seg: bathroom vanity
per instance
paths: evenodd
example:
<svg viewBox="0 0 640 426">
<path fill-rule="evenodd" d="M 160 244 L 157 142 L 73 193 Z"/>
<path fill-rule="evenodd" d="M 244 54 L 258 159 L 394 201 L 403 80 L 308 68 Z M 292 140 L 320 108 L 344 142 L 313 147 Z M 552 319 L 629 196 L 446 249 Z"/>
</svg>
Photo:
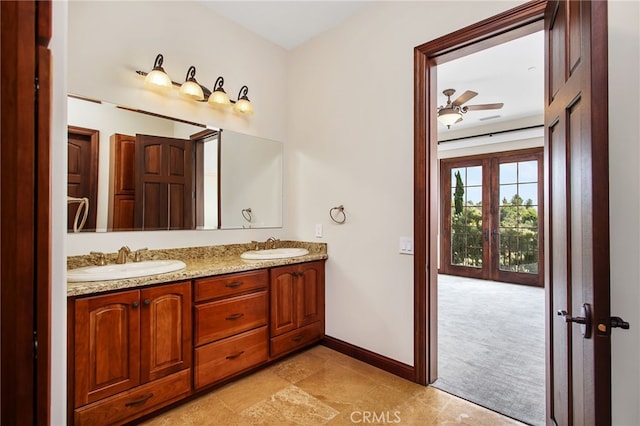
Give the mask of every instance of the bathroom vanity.
<svg viewBox="0 0 640 426">
<path fill-rule="evenodd" d="M 293 258 L 246 261 L 238 255 L 250 245 L 236 245 L 153 251 L 146 255 L 151 258 L 177 258 L 185 262 L 187 268 L 176 272 L 122 280 L 68 283 L 68 418 L 70 424 L 85 425 L 119 424 L 128 422 L 198 393 L 207 391 L 240 375 L 250 373 L 285 355 L 320 341 L 324 335 L 324 264 L 327 258 L 325 244 L 288 242 L 309 247 L 309 254 Z M 91 258 L 83 256 L 69 259 L 69 268 L 83 266 Z"/>
</svg>

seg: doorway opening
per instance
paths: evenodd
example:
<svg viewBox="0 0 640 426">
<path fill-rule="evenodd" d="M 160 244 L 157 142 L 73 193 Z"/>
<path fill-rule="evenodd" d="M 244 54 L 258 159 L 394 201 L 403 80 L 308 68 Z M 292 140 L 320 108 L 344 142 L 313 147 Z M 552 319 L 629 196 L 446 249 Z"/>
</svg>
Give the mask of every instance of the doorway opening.
<svg viewBox="0 0 640 426">
<path fill-rule="evenodd" d="M 438 378 L 432 386 L 531 425 L 545 424 L 545 379 L 543 247 L 542 240 L 543 231 L 544 63 L 544 39 L 542 30 L 531 34 L 437 65 L 437 85 L 443 107 L 438 109 L 438 227 L 439 233 L 437 291 L 438 317 Z M 442 123 L 439 115 L 450 106 L 461 115 L 454 124 Z"/>
</svg>

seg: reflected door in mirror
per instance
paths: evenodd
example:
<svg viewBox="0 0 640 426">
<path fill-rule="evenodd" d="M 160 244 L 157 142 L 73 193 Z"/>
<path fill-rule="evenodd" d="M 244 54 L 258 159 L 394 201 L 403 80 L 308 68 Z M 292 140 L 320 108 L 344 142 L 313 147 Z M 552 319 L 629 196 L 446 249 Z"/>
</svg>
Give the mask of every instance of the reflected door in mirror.
<svg viewBox="0 0 640 426">
<path fill-rule="evenodd" d="M 194 200 L 193 185 L 193 142 L 189 140 L 145 135 L 136 135 L 135 156 L 136 160 L 135 171 L 135 222 L 136 228 L 147 230 L 164 229 L 193 229 Z"/>
<path fill-rule="evenodd" d="M 112 164 L 111 177 L 112 182 L 111 187 L 112 196 L 110 200 L 110 207 L 109 211 L 111 216 L 109 220 L 110 225 L 109 230 L 117 231 L 134 230 L 135 228 L 134 216 L 135 208 L 135 148 L 136 140 L 135 136 L 120 134 L 113 134 L 110 139 Z"/>
<path fill-rule="evenodd" d="M 87 219 L 81 231 L 95 231 L 96 223 L 97 190 L 98 172 L 98 150 L 99 132 L 96 130 L 72 126 L 68 126 L 68 197 L 89 199 Z M 77 203 L 68 203 L 68 231 L 73 231 L 77 210 L 82 207 Z"/>
</svg>

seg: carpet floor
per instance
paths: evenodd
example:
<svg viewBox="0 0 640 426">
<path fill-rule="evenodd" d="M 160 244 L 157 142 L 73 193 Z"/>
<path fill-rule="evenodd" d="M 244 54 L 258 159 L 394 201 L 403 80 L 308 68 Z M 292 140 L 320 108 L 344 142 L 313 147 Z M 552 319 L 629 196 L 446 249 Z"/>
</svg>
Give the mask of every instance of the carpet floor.
<svg viewBox="0 0 640 426">
<path fill-rule="evenodd" d="M 531 425 L 543 425 L 545 421 L 545 348 L 544 313 L 544 289 L 540 288 L 444 275 L 438 275 L 438 380 L 434 383 L 435 387 Z"/>
</svg>

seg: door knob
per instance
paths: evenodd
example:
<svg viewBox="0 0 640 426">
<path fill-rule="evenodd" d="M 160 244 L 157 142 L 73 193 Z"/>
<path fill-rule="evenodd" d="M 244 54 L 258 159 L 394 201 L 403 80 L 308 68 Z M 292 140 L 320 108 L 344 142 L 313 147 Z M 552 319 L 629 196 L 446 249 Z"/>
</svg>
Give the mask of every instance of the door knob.
<svg viewBox="0 0 640 426">
<path fill-rule="evenodd" d="M 557 313 L 558 316 L 563 316 L 566 323 L 572 322 L 580 324 L 581 331 L 583 336 L 587 339 L 591 337 L 591 311 L 590 304 L 583 304 L 581 309 L 580 316 L 576 317 L 571 316 L 564 310 L 559 310 Z"/>
</svg>

